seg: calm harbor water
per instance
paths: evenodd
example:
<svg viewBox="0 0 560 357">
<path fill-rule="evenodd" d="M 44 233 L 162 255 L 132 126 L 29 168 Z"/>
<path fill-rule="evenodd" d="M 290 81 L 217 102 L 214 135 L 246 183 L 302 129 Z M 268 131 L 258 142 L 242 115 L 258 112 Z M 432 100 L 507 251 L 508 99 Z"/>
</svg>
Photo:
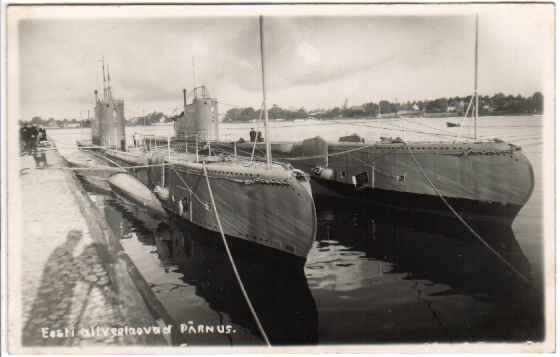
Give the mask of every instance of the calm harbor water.
<svg viewBox="0 0 560 357">
<path fill-rule="evenodd" d="M 276 344 L 297 343 L 352 343 L 496 341 L 541 340 L 543 331 L 542 292 L 543 253 L 542 117 L 483 117 L 479 122 L 479 137 L 497 137 L 521 146 L 533 165 L 536 183 L 532 196 L 511 227 L 484 227 L 480 233 L 518 270 L 532 279 L 528 286 L 512 273 L 462 227 L 411 215 L 375 210 L 368 207 L 317 203 L 318 235 L 304 268 L 299 269 L 284 262 L 251 256 L 235 251 L 234 255 L 245 284 L 270 339 Z M 184 337 L 189 344 L 262 344 L 262 339 L 238 287 L 218 236 L 201 232 L 174 220 L 161 221 L 121 199 L 108 194 L 92 191 L 91 195 L 128 253 L 165 307 L 176 322 L 213 325 L 232 324 L 235 334 L 189 334 Z M 407 140 L 451 140 L 448 134 L 472 135 L 471 122 L 464 122 L 461 128 L 446 129 L 445 118 L 416 118 L 410 119 L 359 120 L 328 122 L 275 122 L 272 129 L 273 139 L 290 141 L 320 135 L 330 141 L 355 132 L 372 142 L 381 136 L 400 136 Z M 61 148 L 70 148 L 76 140 L 89 138 L 89 129 L 50 130 L 49 134 Z M 259 129 L 256 123 L 221 125 L 221 139 L 247 138 L 250 127 Z M 172 135 L 172 126 L 126 128 L 129 136 L 135 132 Z"/>
</svg>

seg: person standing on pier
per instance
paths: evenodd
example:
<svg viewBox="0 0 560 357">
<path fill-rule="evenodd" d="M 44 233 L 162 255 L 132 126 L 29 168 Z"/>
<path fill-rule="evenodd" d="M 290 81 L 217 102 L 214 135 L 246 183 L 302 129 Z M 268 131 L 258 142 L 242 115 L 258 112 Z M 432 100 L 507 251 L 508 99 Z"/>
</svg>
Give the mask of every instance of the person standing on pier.
<svg viewBox="0 0 560 357">
<path fill-rule="evenodd" d="M 36 124 L 33 124 L 31 128 L 29 128 L 28 133 L 28 137 L 27 141 L 28 149 L 29 154 L 32 155 L 36 165 L 36 168 L 44 168 L 48 166 L 46 156 L 45 150 L 39 148 L 39 142 L 42 140 L 46 140 L 46 130 L 38 128 Z M 45 136 L 43 139 L 43 135 Z"/>
<path fill-rule="evenodd" d="M 37 146 L 37 140 L 39 133 L 38 129 L 36 124 L 32 124 L 31 128 L 29 128 L 28 133 L 28 147 L 30 151 L 30 154 Z"/>
<path fill-rule="evenodd" d="M 20 128 L 20 148 L 22 155 L 26 154 L 28 151 L 28 145 L 29 131 L 29 127 L 27 123 L 23 123 L 25 124 Z"/>
<path fill-rule="evenodd" d="M 251 128 L 249 135 L 250 133 L 250 142 L 255 142 L 257 136 L 257 132 L 253 129 L 255 128 Z"/>
<path fill-rule="evenodd" d="M 31 155 L 32 155 L 35 162 L 36 168 L 41 169 L 48 167 L 46 155 L 46 149 L 38 147 L 35 143 L 35 145 L 31 151 Z M 37 140 L 39 139 L 34 139 Z"/>
<path fill-rule="evenodd" d="M 39 127 L 38 132 L 38 142 L 40 143 L 42 141 L 48 141 L 46 131 L 46 129 L 42 127 Z"/>
</svg>

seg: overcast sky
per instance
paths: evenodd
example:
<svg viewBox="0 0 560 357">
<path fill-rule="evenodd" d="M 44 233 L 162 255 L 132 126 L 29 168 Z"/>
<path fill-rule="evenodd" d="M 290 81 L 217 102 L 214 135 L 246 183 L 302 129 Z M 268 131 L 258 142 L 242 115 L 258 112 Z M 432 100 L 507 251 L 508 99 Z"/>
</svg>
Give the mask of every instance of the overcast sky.
<svg viewBox="0 0 560 357">
<path fill-rule="evenodd" d="M 28 120 L 34 115 L 59 118 L 76 118 L 93 108 L 93 90 L 101 87 L 100 60 L 103 56 L 110 69 L 114 94 L 125 99 L 125 112 L 128 117 L 155 110 L 169 113 L 182 104 L 181 89 L 193 87 L 193 55 L 196 63 L 196 85 L 205 84 L 220 103 L 220 111 L 224 112 L 234 105 L 257 107 L 261 101 L 260 64 L 258 41 L 258 19 L 254 17 L 236 17 L 109 19 L 35 19 L 19 21 L 19 55 L 20 117 Z M 473 87 L 474 55 L 474 15 L 416 16 L 265 17 L 265 54 L 269 105 L 309 109 L 341 106 L 347 97 L 350 105 L 385 99 L 402 101 L 471 94 Z M 519 16 L 506 12 L 480 15 L 480 55 L 479 86 L 481 94 L 507 93 L 527 95 L 543 89 L 545 61 L 552 57 L 551 26 L 529 12 L 529 16 Z"/>
</svg>

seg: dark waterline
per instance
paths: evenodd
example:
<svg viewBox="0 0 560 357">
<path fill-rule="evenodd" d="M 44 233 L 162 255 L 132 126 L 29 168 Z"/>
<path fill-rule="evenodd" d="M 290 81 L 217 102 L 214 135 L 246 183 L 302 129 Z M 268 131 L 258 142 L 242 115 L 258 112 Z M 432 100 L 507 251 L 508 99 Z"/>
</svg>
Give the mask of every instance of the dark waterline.
<svg viewBox="0 0 560 357">
<path fill-rule="evenodd" d="M 453 220 L 391 212 L 363 206 L 344 206 L 318 201 L 317 205 L 318 225 L 317 239 L 304 267 L 286 258 L 270 255 L 267 250 L 233 251 L 240 273 L 270 340 L 276 345 L 295 344 L 495 341 L 537 341 L 543 338 L 543 316 L 541 284 L 537 283 L 541 269 L 532 267 L 519 245 L 510 227 L 496 226 L 478 227 L 480 234 L 522 274 L 533 281 L 527 285 Z M 212 334 L 189 334 L 184 337 L 190 345 L 228 345 L 263 344 L 262 338 L 238 286 L 218 235 L 175 220 L 160 221 L 119 198 L 97 192 L 91 192 L 113 231 L 119 236 L 124 247 L 167 310 L 177 322 L 212 325 L 230 324 L 236 332 L 232 335 Z"/>
</svg>

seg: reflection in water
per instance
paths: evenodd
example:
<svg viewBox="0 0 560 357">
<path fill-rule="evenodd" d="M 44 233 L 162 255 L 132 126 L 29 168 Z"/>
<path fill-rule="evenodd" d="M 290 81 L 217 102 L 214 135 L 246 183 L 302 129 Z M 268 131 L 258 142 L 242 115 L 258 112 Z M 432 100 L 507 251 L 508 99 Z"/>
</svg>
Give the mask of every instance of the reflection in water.
<svg viewBox="0 0 560 357">
<path fill-rule="evenodd" d="M 539 340 L 543 337 L 542 292 L 515 276 L 484 247 L 453 219 L 353 206 L 333 206 L 322 202 L 317 204 L 318 226 L 317 239 L 304 267 L 288 258 L 268 253 L 259 248 L 233 244 L 232 249 L 242 277 L 254 305 L 273 344 L 320 343 L 372 343 L 405 342 L 516 341 Z M 219 236 L 179 222 L 161 222 L 130 206 L 112 198 L 103 202 L 98 198 L 112 229 L 122 236 L 123 245 L 164 305 L 177 321 L 216 324 L 232 324 L 238 333 L 219 339 L 203 336 L 187 336 L 189 344 L 262 344 L 259 333 L 235 279 Z M 532 277 L 531 268 L 509 227 L 487 226 L 477 228 L 478 232 L 525 276 Z"/>
<path fill-rule="evenodd" d="M 288 257 L 265 253 L 261 250 L 254 252 L 266 255 L 247 255 L 243 250 L 247 247 L 237 247 L 234 243 L 231 247 L 235 262 L 248 294 L 270 340 L 274 344 L 317 343 L 317 312 L 314 301 L 307 284 L 302 265 Z M 172 244 L 179 242 L 185 245 L 184 250 L 173 249 L 175 259 L 184 274 L 183 280 L 187 283 L 196 286 L 196 293 L 208 301 L 212 309 L 228 313 L 233 322 L 249 327 L 258 336 L 258 331 L 245 301 L 239 288 L 221 241 L 212 233 L 213 237 L 191 225 L 180 225 L 183 240 L 170 239 L 166 241 Z"/>
<path fill-rule="evenodd" d="M 103 202 L 105 215 L 112 230 L 119 233 L 124 240 L 134 237 L 142 246 L 155 248 L 148 252 L 157 256 L 160 266 L 159 274 L 171 274 L 178 275 L 178 279 L 164 283 L 167 288 L 162 288 L 152 269 L 148 270 L 154 275 L 145 277 L 152 285 L 156 294 L 161 295 L 186 286 L 194 287 L 194 294 L 205 301 L 211 310 L 218 314 L 218 322 L 215 315 L 209 320 L 196 320 L 194 324 L 223 324 L 227 321 L 231 324 L 245 329 L 254 337 L 235 343 L 262 343 L 255 340 L 254 336 L 260 338 L 259 331 L 241 292 L 220 238 L 217 234 L 199 229 L 193 225 L 171 219 L 166 222 L 159 222 L 140 210 L 121 201 L 96 196 L 97 204 Z M 317 342 L 317 312 L 313 298 L 308 287 L 301 262 L 284 255 L 279 256 L 271 252 L 261 250 L 257 251 L 232 242 L 231 249 L 239 272 L 249 296 L 271 343 L 275 345 L 296 344 L 313 344 Z M 190 311 L 183 316 L 172 316 L 177 322 L 185 322 L 192 321 L 195 314 Z M 192 336 L 188 344 L 205 344 L 210 342 L 199 336 Z M 233 343 L 231 337 L 229 340 L 213 341 L 214 344 Z M 141 271 L 143 262 L 135 260 Z M 190 303 L 185 299 L 185 304 Z"/>
<path fill-rule="evenodd" d="M 327 207 L 319 210 L 319 237 L 316 250 L 320 253 L 334 255 L 338 258 L 332 268 L 344 266 L 345 261 L 373 261 L 379 266 L 367 274 L 380 275 L 384 273 L 408 273 L 409 279 L 424 279 L 447 284 L 472 293 L 485 292 L 492 295 L 504 293 L 504 289 L 514 289 L 524 282 L 516 276 L 488 250 L 457 222 L 452 226 L 435 222 L 428 229 L 426 220 L 417 220 L 410 216 L 394 215 L 384 215 L 370 211 L 366 208 L 345 210 L 338 207 L 335 212 Z M 526 277 L 531 277 L 530 265 L 519 246 L 510 227 L 489 225 L 478 228 L 478 232 L 488 240 L 489 244 Z M 502 280 L 500 285 L 495 284 L 496 279 Z M 312 268 L 313 264 L 307 266 Z"/>
<path fill-rule="evenodd" d="M 318 205 L 318 238 L 306 265 L 307 278 L 318 306 L 320 321 L 320 342 L 464 341 L 487 340 L 537 340 L 542 338 L 542 305 L 540 292 L 514 274 L 459 224 L 436 217 L 420 217 L 416 214 L 378 211 L 368 207 Z M 531 269 L 510 227 L 498 226 L 477 227 L 480 234 L 509 262 L 525 276 L 531 277 Z"/>
</svg>

